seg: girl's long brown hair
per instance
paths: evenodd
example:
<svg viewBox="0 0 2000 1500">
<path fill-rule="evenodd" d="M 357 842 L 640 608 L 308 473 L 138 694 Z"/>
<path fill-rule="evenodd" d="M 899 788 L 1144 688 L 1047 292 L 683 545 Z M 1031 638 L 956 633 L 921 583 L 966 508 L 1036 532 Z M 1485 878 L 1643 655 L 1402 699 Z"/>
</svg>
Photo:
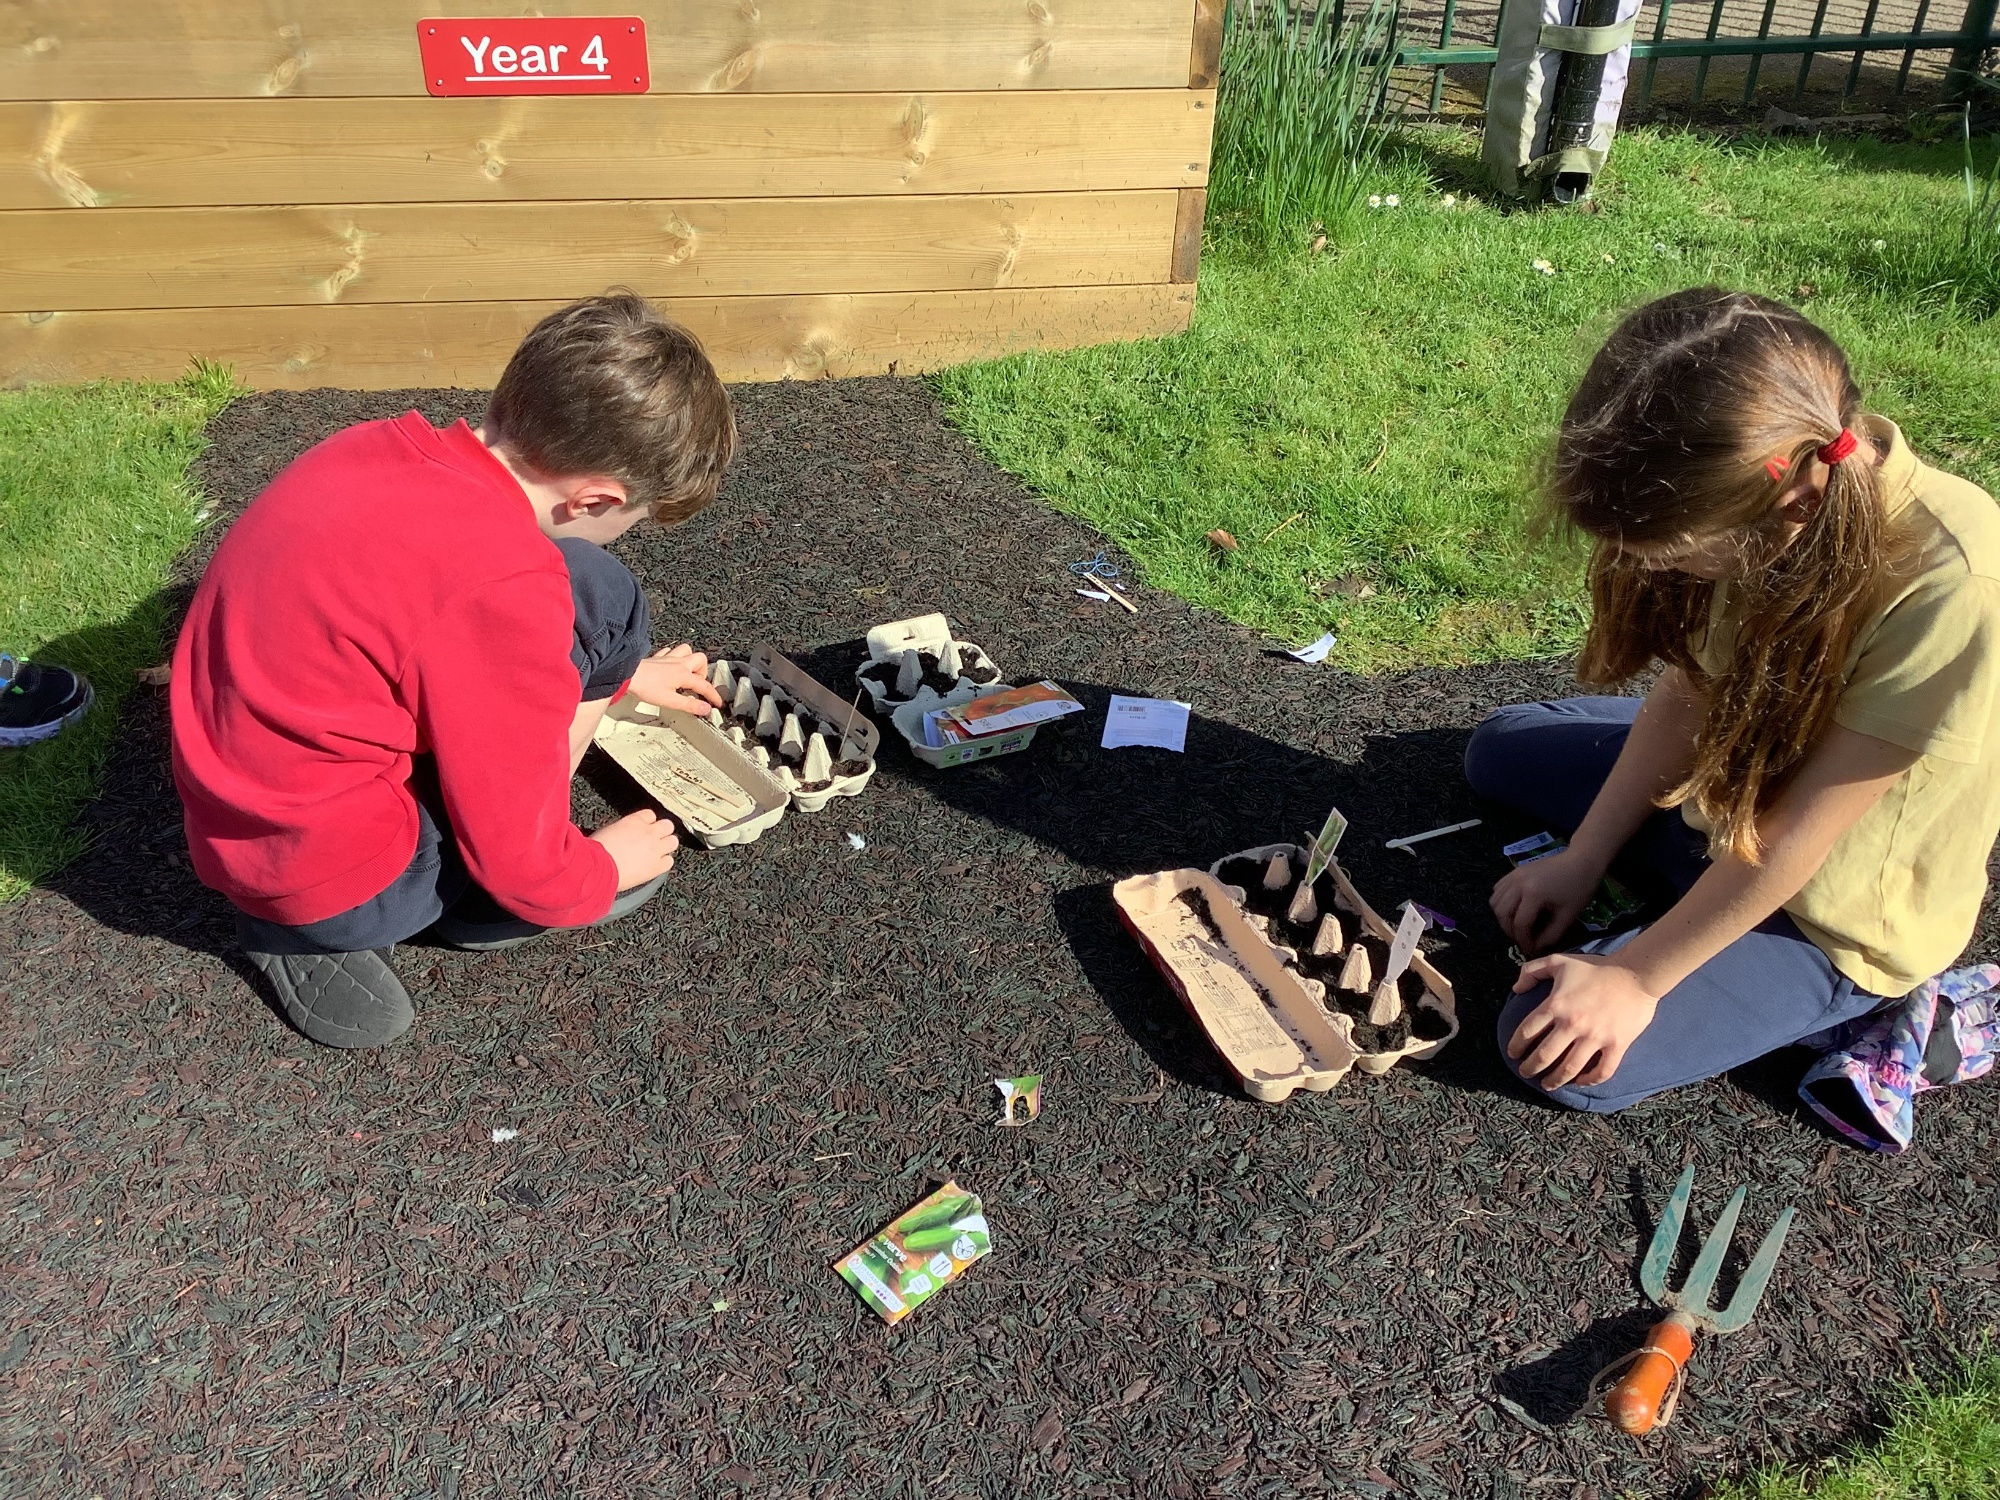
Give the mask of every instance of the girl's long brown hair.
<svg viewBox="0 0 2000 1500">
<path fill-rule="evenodd" d="M 1594 612 L 1577 673 L 1587 685 L 1620 684 L 1659 661 L 1686 671 L 1707 700 L 1688 779 L 1659 798 L 1662 807 L 1693 799 L 1731 853 L 1755 864 L 1761 849 L 1756 823 L 1830 726 L 1844 683 L 1847 656 L 1896 553 L 1869 443 L 1830 469 L 1823 500 L 1791 545 L 1781 547 L 1774 502 L 1823 446 L 1860 420 L 1861 397 L 1844 355 L 1828 335 L 1793 309 L 1765 298 L 1709 287 L 1663 296 L 1626 317 L 1592 361 L 1565 414 L 1551 465 L 1549 492 L 1558 516 L 1594 539 L 1589 576 Z M 1713 676 L 1701 670 L 1694 653 L 1708 628 L 1715 584 L 1645 558 L 1728 537 L 1741 561 L 1730 581 L 1738 630 L 1724 665 Z M 1788 466 L 1774 477 L 1772 458 Z"/>
</svg>

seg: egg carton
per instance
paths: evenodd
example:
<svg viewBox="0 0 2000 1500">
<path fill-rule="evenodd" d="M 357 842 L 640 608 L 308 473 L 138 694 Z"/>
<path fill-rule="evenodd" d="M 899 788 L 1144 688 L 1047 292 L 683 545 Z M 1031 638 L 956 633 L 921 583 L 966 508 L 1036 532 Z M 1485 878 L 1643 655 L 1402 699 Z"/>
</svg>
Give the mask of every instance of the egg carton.
<svg viewBox="0 0 2000 1500">
<path fill-rule="evenodd" d="M 596 733 L 596 742 L 701 843 L 713 847 L 752 842 L 781 819 L 788 808 L 816 813 L 836 797 L 855 796 L 873 779 L 879 747 L 878 728 L 771 647 L 758 647 L 745 662 L 719 660 L 711 666 L 710 681 L 724 695 L 726 707 L 702 717 L 622 698 L 608 710 Z"/>
<path fill-rule="evenodd" d="M 1216 878 L 1196 869 L 1179 869 L 1130 877 L 1113 886 L 1113 898 L 1121 920 L 1201 1025 L 1251 1098 L 1279 1103 L 1298 1091 L 1325 1092 L 1339 1083 L 1360 1058 L 1351 1033 L 1310 996 L 1270 943 L 1251 927 L 1239 902 Z"/>
<path fill-rule="evenodd" d="M 950 693 L 1006 686 L 996 665 L 983 649 L 968 641 L 955 639 L 949 622 L 941 612 L 883 624 L 868 631 L 866 640 L 869 657 L 857 670 L 856 677 L 878 710 L 892 710 L 903 704 L 924 703 L 934 707 Z M 950 686 L 942 689 L 926 679 L 950 679 Z"/>
<path fill-rule="evenodd" d="M 707 847 L 750 843 L 783 818 L 791 795 L 774 777 L 757 766 L 704 718 L 643 703 L 627 695 L 608 708 L 595 733 L 595 742 L 671 815 L 680 827 Z"/>
<path fill-rule="evenodd" d="M 1354 1066 L 1366 1074 L 1381 1075 L 1403 1059 L 1423 1060 L 1435 1054 L 1459 1033 L 1454 987 L 1419 950 L 1412 953 L 1407 971 L 1395 980 L 1377 980 L 1377 961 L 1364 940 L 1392 946 L 1397 932 L 1362 898 L 1339 863 L 1332 861 L 1316 882 L 1310 901 L 1301 903 L 1298 884 L 1306 866 L 1306 853 L 1295 844 L 1274 844 L 1241 851 L 1216 861 L 1209 872 L 1243 911 L 1244 918 L 1357 1051 Z M 1254 888 L 1257 902 L 1277 914 L 1268 916 L 1249 909 Z M 1412 981 L 1421 989 L 1413 1006 L 1406 997 Z M 1294 912 L 1305 914 L 1302 922 L 1291 921 Z"/>
<path fill-rule="evenodd" d="M 711 666 L 710 681 L 724 697 L 726 707 L 710 711 L 708 722 L 741 754 L 780 783 L 799 812 L 818 812 L 836 797 L 856 796 L 874 776 L 880 731 L 858 708 L 840 700 L 772 647 L 760 645 L 746 662 L 719 660 Z"/>
<path fill-rule="evenodd" d="M 995 684 L 974 689 L 959 689 L 942 696 L 920 699 L 894 708 L 890 720 L 917 759 L 934 767 L 945 768 L 1024 750 L 1032 741 L 1040 725 L 1030 725 L 1000 733 L 975 737 L 935 748 L 924 742 L 923 717 L 933 711 L 955 707 L 1006 690 L 1006 684 Z"/>
</svg>

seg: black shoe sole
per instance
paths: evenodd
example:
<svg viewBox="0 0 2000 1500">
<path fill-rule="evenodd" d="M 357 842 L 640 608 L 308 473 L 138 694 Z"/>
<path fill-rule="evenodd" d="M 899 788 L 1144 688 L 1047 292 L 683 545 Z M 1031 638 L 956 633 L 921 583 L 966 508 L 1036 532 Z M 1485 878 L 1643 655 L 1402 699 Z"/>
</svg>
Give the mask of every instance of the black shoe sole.
<svg viewBox="0 0 2000 1500">
<path fill-rule="evenodd" d="M 410 996 L 382 956 L 376 952 L 280 954 L 246 951 L 246 955 L 271 984 L 289 1021 L 304 1035 L 319 1044 L 340 1049 L 374 1048 L 394 1042 L 411 1028 L 415 1018 Z"/>
</svg>

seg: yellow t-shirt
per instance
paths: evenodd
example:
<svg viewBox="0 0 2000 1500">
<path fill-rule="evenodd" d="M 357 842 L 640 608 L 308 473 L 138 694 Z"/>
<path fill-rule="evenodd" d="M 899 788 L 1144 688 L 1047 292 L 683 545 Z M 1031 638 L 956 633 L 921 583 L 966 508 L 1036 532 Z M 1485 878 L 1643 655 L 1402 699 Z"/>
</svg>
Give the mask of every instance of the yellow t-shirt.
<svg viewBox="0 0 2000 1500">
<path fill-rule="evenodd" d="M 1919 752 L 1922 757 L 1834 844 L 1821 867 L 1785 908 L 1800 928 L 1857 987 L 1897 998 L 1954 962 L 1971 938 L 1986 889 L 1988 859 L 2000 827 L 2000 506 L 1977 486 L 1921 464 L 1893 423 L 1868 417 L 1864 430 L 1889 446 L 1880 474 L 1889 515 L 1917 529 L 1918 563 L 1910 575 L 1896 580 L 1858 636 L 1835 717 L 1840 726 Z M 1717 585 L 1709 629 L 1695 656 L 1710 673 L 1728 658 L 1735 626 L 1726 585 Z M 1690 802 L 1682 814 L 1697 830 L 1710 831 Z"/>
</svg>

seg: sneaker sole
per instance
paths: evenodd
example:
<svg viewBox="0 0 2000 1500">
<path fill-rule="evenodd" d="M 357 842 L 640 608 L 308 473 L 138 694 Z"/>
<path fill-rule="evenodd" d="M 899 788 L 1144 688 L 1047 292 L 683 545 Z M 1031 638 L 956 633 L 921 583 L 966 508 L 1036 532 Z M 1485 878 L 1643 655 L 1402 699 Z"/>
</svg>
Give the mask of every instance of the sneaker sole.
<svg viewBox="0 0 2000 1500">
<path fill-rule="evenodd" d="M 377 1048 L 395 1041 L 410 1029 L 416 1016 L 409 995 L 386 962 L 376 952 L 277 955 L 252 951 L 245 954 L 275 989 L 287 1020 L 310 1040 L 335 1049 Z"/>
<path fill-rule="evenodd" d="M 79 678 L 84 688 L 83 702 L 58 719 L 49 723 L 21 728 L 0 728 L 0 748 L 21 748 L 50 739 L 81 720 L 94 703 L 94 687 L 85 679 Z"/>
</svg>

